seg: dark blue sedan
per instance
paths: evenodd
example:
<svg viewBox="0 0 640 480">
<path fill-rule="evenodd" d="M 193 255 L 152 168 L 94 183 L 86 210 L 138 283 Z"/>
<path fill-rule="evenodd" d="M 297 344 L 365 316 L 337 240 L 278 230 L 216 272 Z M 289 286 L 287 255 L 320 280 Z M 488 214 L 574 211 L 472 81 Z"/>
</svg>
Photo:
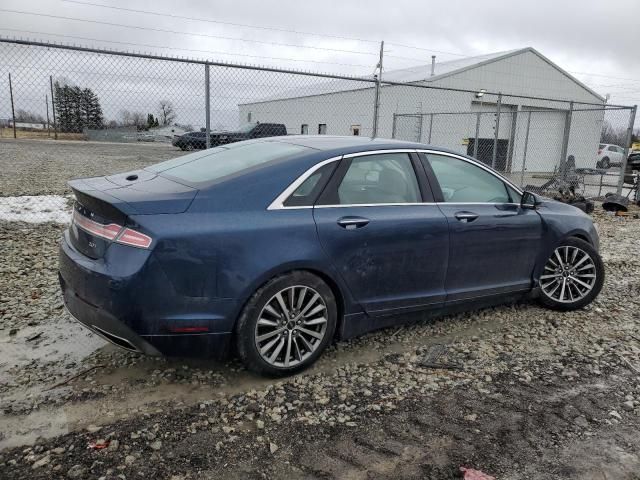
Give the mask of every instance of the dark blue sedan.
<svg viewBox="0 0 640 480">
<path fill-rule="evenodd" d="M 69 182 L 76 196 L 72 226 L 65 232 L 60 251 L 60 281 L 67 309 L 86 327 L 123 348 L 148 354 L 223 356 L 232 346 L 250 370 L 271 375 L 289 374 L 313 363 L 333 338 L 345 338 L 401 322 L 409 312 L 424 311 L 429 315 L 487 306 L 533 295 L 550 308 L 570 310 L 585 306 L 599 294 L 605 276 L 598 250 L 598 236 L 590 218 L 575 207 L 523 192 L 503 176 L 467 156 L 420 144 L 356 137 L 296 136 L 245 141 L 190 154 L 133 172 Z"/>
</svg>

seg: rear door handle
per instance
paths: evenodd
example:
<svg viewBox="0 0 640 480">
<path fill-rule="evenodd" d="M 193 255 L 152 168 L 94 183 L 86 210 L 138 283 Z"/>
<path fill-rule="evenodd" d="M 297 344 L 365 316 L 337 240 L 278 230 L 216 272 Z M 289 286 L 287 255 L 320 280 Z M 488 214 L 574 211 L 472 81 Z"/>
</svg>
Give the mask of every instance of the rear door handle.
<svg viewBox="0 0 640 480">
<path fill-rule="evenodd" d="M 350 216 L 346 217 L 338 218 L 337 224 L 346 229 L 355 229 L 363 227 L 367 225 L 370 221 L 369 219 L 362 217 L 357 217 Z"/>
<path fill-rule="evenodd" d="M 460 221 L 464 223 L 467 223 L 472 222 L 477 219 L 479 215 L 472 212 L 462 211 L 454 214 L 455 218 Z"/>
</svg>

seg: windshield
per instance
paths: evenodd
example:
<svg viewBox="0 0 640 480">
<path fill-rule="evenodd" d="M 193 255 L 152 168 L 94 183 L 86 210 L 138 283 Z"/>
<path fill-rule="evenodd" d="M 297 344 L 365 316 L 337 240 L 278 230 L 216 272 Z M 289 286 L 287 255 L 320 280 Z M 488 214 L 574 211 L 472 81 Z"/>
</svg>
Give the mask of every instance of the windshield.
<svg viewBox="0 0 640 480">
<path fill-rule="evenodd" d="M 246 123 L 248 124 L 241 125 L 237 130 L 238 132 L 243 133 L 247 133 L 251 131 L 257 124 L 255 123 Z"/>
<path fill-rule="evenodd" d="M 311 150 L 306 147 L 278 142 L 251 142 L 247 143 L 238 143 L 197 152 L 156 164 L 146 168 L 151 171 L 164 174 L 191 183 L 207 183 L 245 171 L 257 166 L 276 160 L 284 159 Z"/>
</svg>

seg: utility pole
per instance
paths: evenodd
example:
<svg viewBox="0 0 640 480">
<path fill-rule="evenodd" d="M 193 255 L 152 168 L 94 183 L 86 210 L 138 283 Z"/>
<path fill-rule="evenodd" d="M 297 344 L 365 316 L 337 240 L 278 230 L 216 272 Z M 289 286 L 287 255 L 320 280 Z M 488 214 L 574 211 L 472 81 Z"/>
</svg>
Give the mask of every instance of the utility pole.
<svg viewBox="0 0 640 480">
<path fill-rule="evenodd" d="M 10 95 L 11 105 L 13 124 L 13 134 L 15 140 L 17 138 L 16 131 L 16 124 L 15 115 L 14 102 L 12 88 L 12 84 L 11 75 L 9 72 L 8 76 L 9 80 Z"/>
<path fill-rule="evenodd" d="M 52 76 L 50 76 L 50 85 L 52 100 L 52 112 L 53 116 L 54 132 L 54 139 L 58 140 L 57 125 L 56 119 L 55 102 L 54 91 L 53 87 Z"/>
<path fill-rule="evenodd" d="M 374 112 L 372 134 L 372 138 L 376 138 L 378 131 L 379 110 L 380 102 L 380 92 L 382 76 L 383 66 L 383 61 L 384 41 L 381 42 L 379 60 L 377 67 L 378 67 L 378 74 L 376 77 L 375 95 L 374 106 Z"/>
<path fill-rule="evenodd" d="M 50 137 L 50 126 L 49 111 L 48 96 L 47 94 L 45 95 L 46 111 L 47 127 L 48 137 Z"/>
<path fill-rule="evenodd" d="M 495 133 L 494 131 L 494 141 L 492 157 L 492 168 L 496 169 L 497 152 L 498 148 L 499 140 L 499 134 L 500 120 L 502 100 L 502 93 L 499 93 L 498 96 L 496 108 Z"/>
</svg>

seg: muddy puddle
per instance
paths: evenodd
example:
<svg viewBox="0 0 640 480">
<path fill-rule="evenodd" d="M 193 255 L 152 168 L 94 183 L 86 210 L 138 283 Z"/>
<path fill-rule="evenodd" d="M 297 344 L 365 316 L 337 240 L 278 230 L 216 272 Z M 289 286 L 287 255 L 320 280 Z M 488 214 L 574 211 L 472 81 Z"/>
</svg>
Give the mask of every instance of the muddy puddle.
<svg viewBox="0 0 640 480">
<path fill-rule="evenodd" d="M 279 380 L 263 378 L 246 371 L 235 359 L 225 364 L 201 359 L 172 359 L 140 356 L 123 351 L 109 344 L 72 321 L 64 319 L 58 324 L 42 328 L 25 329 L 12 337 L 5 335 L 1 338 L 0 371 L 4 382 L 15 382 L 29 368 L 41 369 L 48 374 L 27 386 L 12 389 L 2 398 L 4 405 L 37 400 L 41 402 L 34 410 L 20 414 L 1 412 L 0 417 L 0 450 L 9 447 L 32 444 L 40 438 L 49 438 L 72 431 L 85 429 L 90 425 L 100 426 L 133 416 L 189 406 L 225 396 L 262 388 Z M 444 320 L 437 322 L 448 331 L 431 336 L 411 335 L 412 329 L 424 329 L 424 325 L 411 327 L 391 328 L 332 346 L 313 367 L 298 375 L 302 376 L 329 373 L 344 365 L 372 363 L 391 353 L 403 353 L 421 346 L 450 343 L 457 339 L 489 334 L 501 326 L 484 315 L 479 321 L 453 322 Z M 66 379 L 72 380 L 58 387 L 52 388 Z M 38 333 L 38 339 L 28 340 Z"/>
</svg>

